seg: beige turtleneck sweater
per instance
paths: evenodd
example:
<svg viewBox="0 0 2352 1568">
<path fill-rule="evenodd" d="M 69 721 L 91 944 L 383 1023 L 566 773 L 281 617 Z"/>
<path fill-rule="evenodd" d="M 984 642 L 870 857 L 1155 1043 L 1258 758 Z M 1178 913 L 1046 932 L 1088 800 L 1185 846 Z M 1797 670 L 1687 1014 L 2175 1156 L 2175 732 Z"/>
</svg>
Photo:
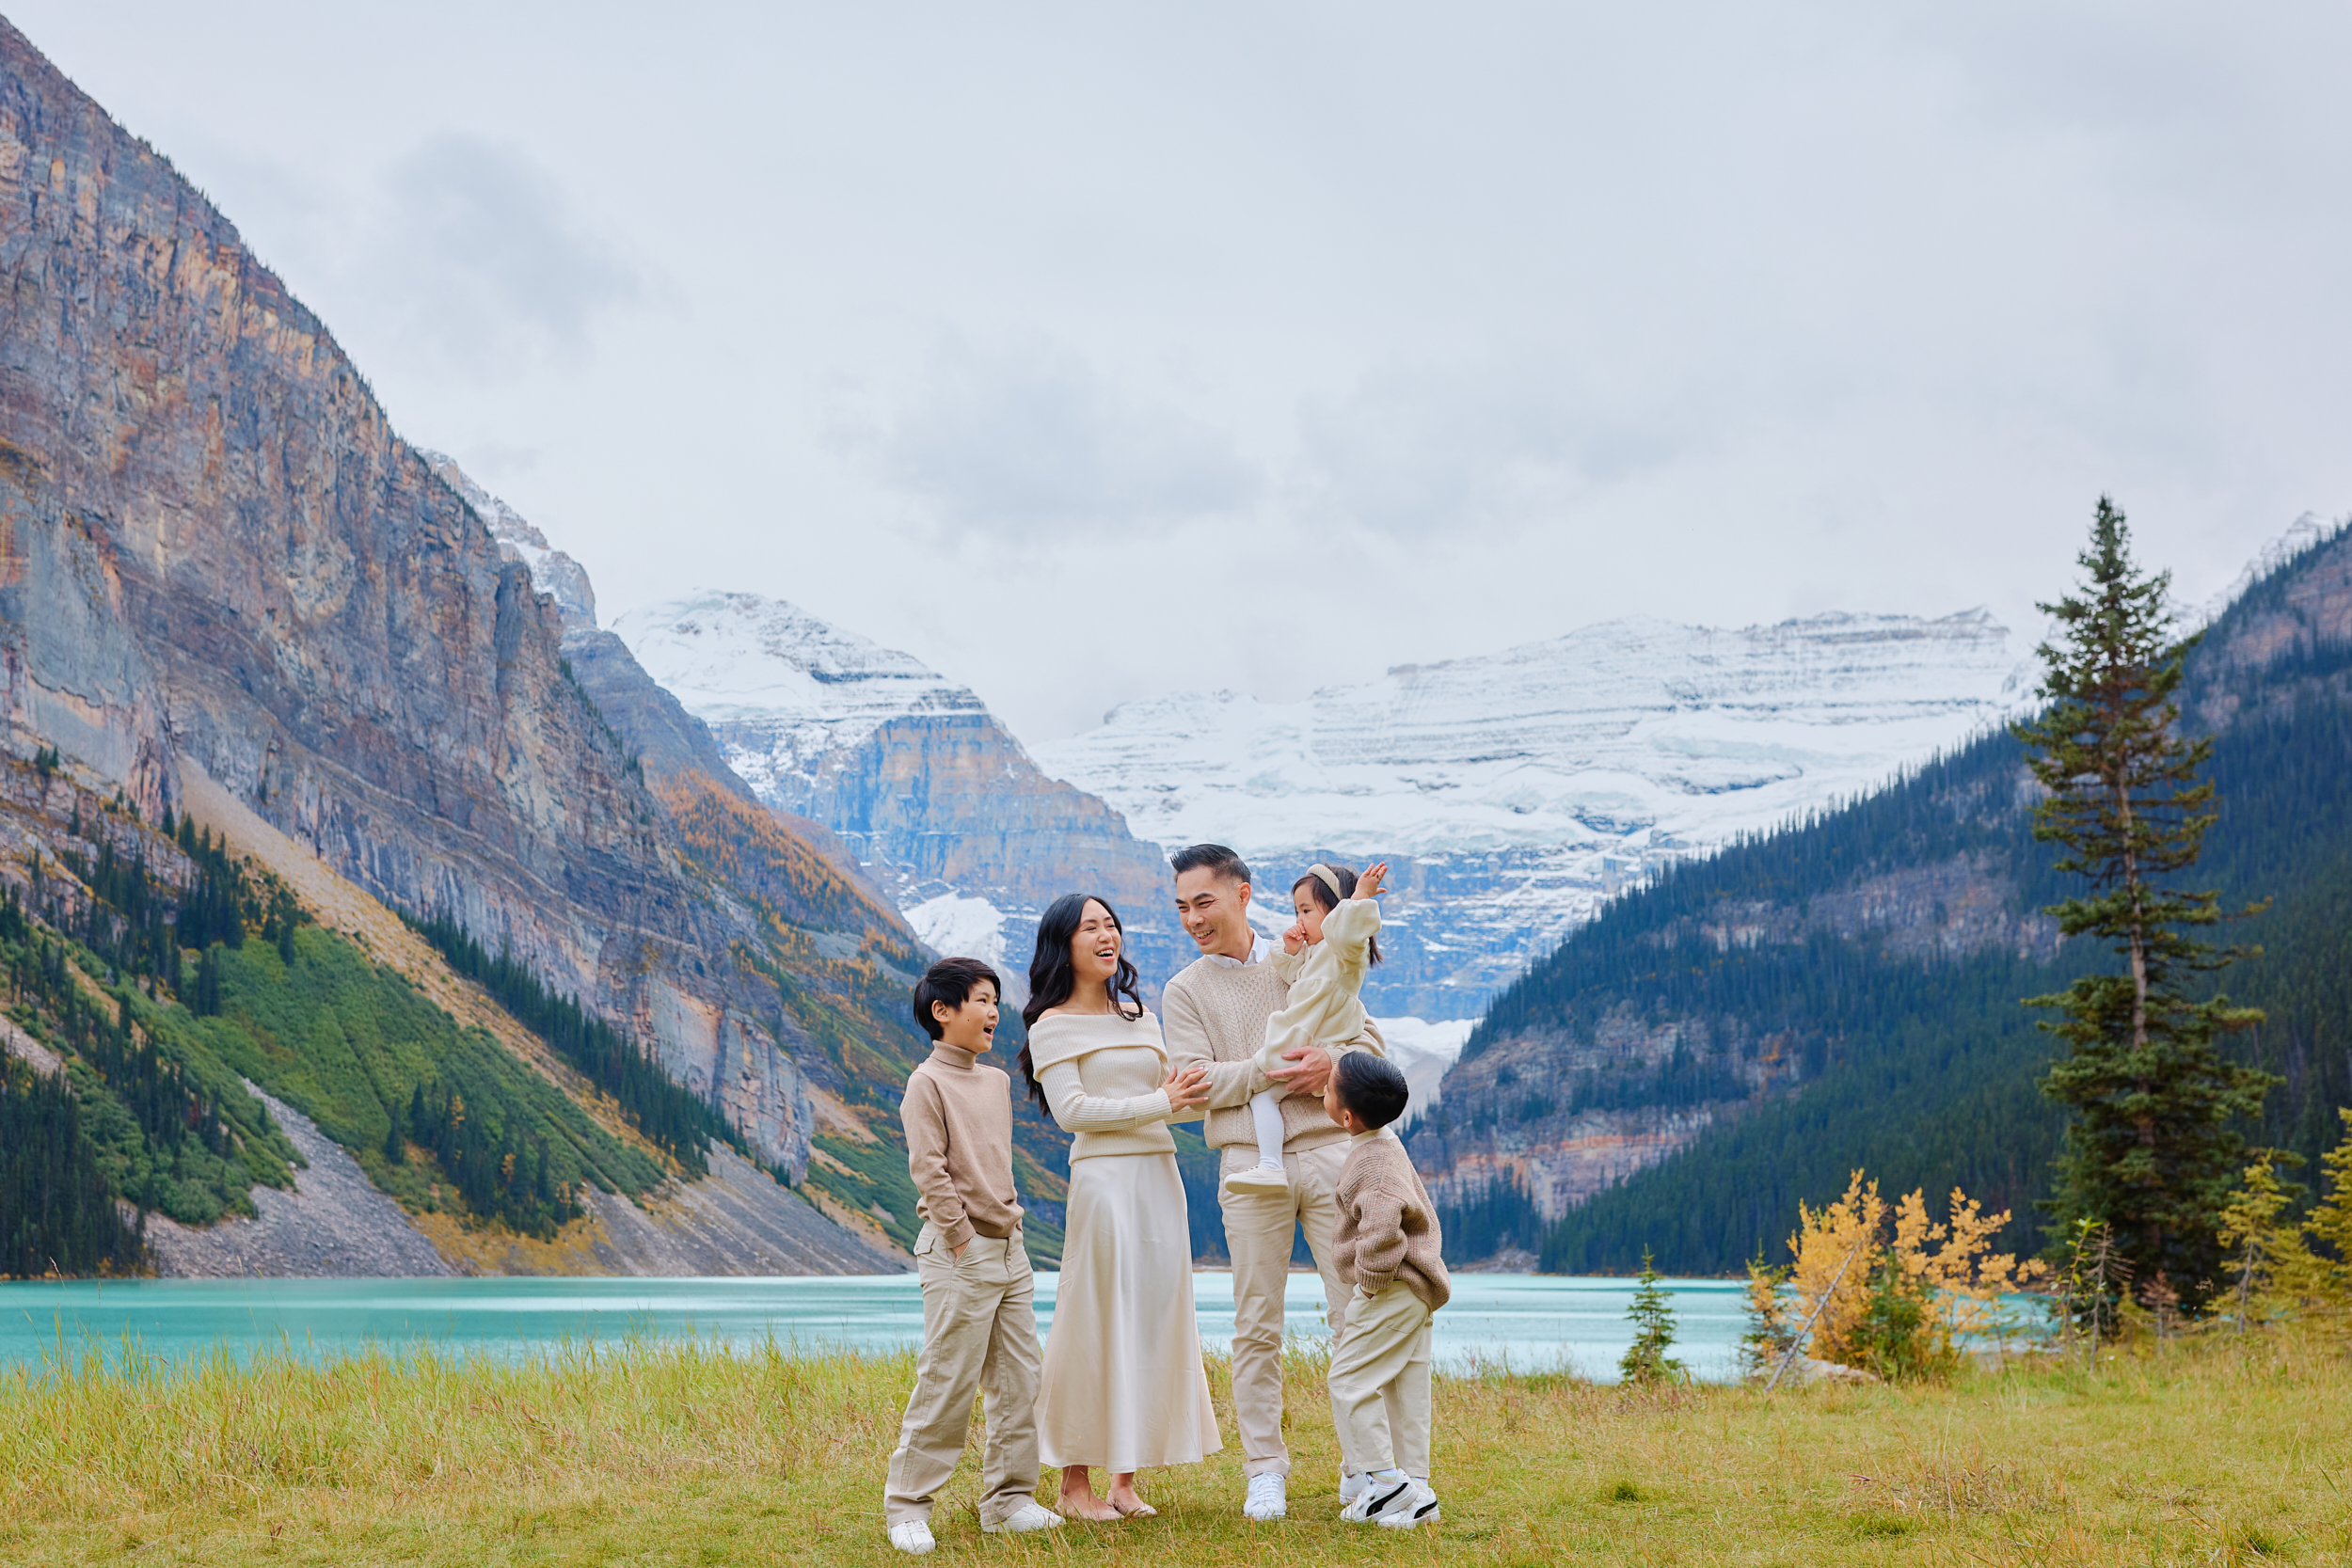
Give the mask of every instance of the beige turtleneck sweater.
<svg viewBox="0 0 2352 1568">
<path fill-rule="evenodd" d="M 911 1072 L 900 1106 L 912 1180 L 918 1192 L 918 1214 L 937 1227 L 946 1246 L 961 1249 L 975 1234 L 999 1240 L 1013 1235 L 1023 1216 L 1012 1175 L 1009 1077 L 1004 1070 L 979 1063 L 975 1053 L 936 1043 L 931 1055 Z"/>
</svg>

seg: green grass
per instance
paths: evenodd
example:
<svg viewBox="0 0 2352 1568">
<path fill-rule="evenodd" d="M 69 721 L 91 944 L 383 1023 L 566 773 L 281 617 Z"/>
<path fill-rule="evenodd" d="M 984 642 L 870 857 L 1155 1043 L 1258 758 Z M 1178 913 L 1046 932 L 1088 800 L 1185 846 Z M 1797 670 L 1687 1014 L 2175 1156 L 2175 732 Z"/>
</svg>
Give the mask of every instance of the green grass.
<svg viewBox="0 0 2352 1568">
<path fill-rule="evenodd" d="M 296 962 L 289 968 L 272 945 L 254 942 L 223 952 L 223 1013 L 214 1019 L 139 1003 L 140 1019 L 189 1060 L 215 1059 L 303 1111 L 331 1138 L 352 1152 L 375 1184 L 416 1212 L 461 1206 L 447 1184 L 437 1200 L 431 1188 L 447 1177 L 423 1162 L 390 1163 L 384 1156 L 387 1128 L 394 1117 L 404 1119 L 419 1084 L 457 1091 L 475 1117 L 546 1141 L 559 1180 L 583 1180 L 633 1196 L 657 1185 L 664 1172 L 652 1157 L 615 1139 L 557 1088 L 480 1030 L 464 1028 L 400 974 L 375 962 L 342 934 L 305 925 L 295 932 Z"/>
<path fill-rule="evenodd" d="M 1811 1390 L 1768 1400 L 1751 1389 L 1682 1387 L 1645 1395 L 1544 1375 L 1440 1378 L 1435 1398 L 1443 1524 L 1402 1538 L 1335 1522 L 1335 1448 L 1316 1355 L 1288 1358 L 1294 1515 L 1280 1526 L 1248 1526 L 1222 1368 L 1211 1372 L 1229 1448 L 1203 1465 L 1145 1475 L 1161 1518 L 1008 1542 L 977 1533 L 971 1455 L 938 1510 L 939 1560 L 1258 1563 L 2324 1563 L 2352 1561 L 2352 1364 L 2339 1348 L 2259 1338 L 2174 1346 L 2166 1359 L 2115 1357 L 2095 1375 L 2046 1368 L 1969 1377 L 1949 1387 Z M 913 1359 L 630 1345 L 564 1349 L 519 1367 L 415 1354 L 363 1356 L 315 1369 L 283 1358 L 155 1369 L 91 1352 L 71 1365 L 0 1379 L 0 1560 L 10 1563 L 885 1563 L 879 1493 Z"/>
</svg>

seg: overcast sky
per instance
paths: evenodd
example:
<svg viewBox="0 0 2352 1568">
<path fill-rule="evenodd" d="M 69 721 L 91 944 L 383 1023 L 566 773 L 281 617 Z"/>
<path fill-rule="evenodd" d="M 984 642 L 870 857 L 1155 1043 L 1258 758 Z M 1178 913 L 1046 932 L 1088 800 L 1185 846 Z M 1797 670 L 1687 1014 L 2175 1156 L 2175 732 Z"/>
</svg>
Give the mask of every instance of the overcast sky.
<svg viewBox="0 0 2352 1568">
<path fill-rule="evenodd" d="M 776 594 L 965 679 L 1032 740 L 1085 729 L 1121 699 L 1225 686 L 1275 697 L 1634 614 L 1737 626 L 1842 609 L 1939 614 L 1981 604 L 2031 631 L 2030 603 L 2064 588 L 2097 495 L 2112 491 L 2187 599 L 2212 594 L 2299 514 L 2352 512 L 2352 10 L 2341 6 L 1837 5 L 942 4 L 338 4 L 326 0 L 17 0 L 5 10 L 70 75 L 203 188 L 357 358 L 409 440 L 446 450 L 589 567 L 607 615 L 707 584 Z"/>
</svg>

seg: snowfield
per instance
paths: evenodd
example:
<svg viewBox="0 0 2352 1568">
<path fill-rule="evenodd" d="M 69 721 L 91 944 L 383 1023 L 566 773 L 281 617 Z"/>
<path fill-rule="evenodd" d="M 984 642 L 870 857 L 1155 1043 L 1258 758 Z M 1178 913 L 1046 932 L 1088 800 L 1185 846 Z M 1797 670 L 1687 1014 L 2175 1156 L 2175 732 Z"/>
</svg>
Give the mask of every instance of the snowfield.
<svg viewBox="0 0 2352 1568">
<path fill-rule="evenodd" d="M 1472 1016 L 1491 992 L 1613 895 L 1665 863 L 1854 795 L 2020 711 L 2031 689 L 2009 631 L 1979 610 L 1936 619 L 1837 614 L 1727 631 L 1636 618 L 1483 657 L 1392 669 L 1381 677 L 1279 705 L 1232 691 L 1176 694 L 1123 705 L 1088 734 L 1030 748 L 1041 767 L 1118 807 L 1134 831 L 1167 847 L 1217 840 L 1242 850 L 1276 898 L 1318 853 L 1409 862 L 1391 918 L 1399 960 L 1367 984 L 1382 1008 L 1449 1020 Z"/>
</svg>

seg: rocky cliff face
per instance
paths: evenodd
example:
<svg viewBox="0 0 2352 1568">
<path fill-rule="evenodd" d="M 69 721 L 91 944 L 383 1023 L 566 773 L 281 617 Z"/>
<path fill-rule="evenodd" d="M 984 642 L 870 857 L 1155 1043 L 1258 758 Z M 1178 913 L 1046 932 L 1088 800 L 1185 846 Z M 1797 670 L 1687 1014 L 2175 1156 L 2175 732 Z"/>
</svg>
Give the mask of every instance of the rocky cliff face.
<svg viewBox="0 0 2352 1568">
<path fill-rule="evenodd" d="M 786 602 L 745 593 L 704 593 L 620 617 L 613 627 L 647 672 L 711 729 L 733 769 L 771 806 L 815 819 L 838 833 L 930 945 L 1025 971 L 1037 919 L 1053 898 L 1071 891 L 1100 893 L 1119 908 L 1147 982 L 1155 986 L 1194 956 L 1168 911 L 1168 871 L 1158 849 L 1131 836 L 1120 816 L 1099 800 L 1044 774 L 976 695 L 903 655 L 831 626 Z"/>
<path fill-rule="evenodd" d="M 453 914 L 493 948 L 504 943 L 552 984 L 632 1027 L 675 1077 L 723 1108 L 769 1161 L 804 1171 L 821 1102 L 843 1087 L 775 987 L 727 960 L 737 944 L 767 940 L 757 917 L 720 881 L 694 873 L 632 747 L 593 700 L 564 654 L 564 603 L 533 589 L 533 572 L 562 577 L 564 562 L 509 519 L 501 540 L 428 458 L 403 443 L 331 334 L 245 248 L 229 221 L 50 66 L 21 34 L 0 23 L 0 704 L 15 755 L 53 743 L 86 776 L 121 789 L 150 816 L 184 803 L 187 764 L 368 892 L 406 911 Z M 846 923 L 835 944 L 904 946 L 897 920 L 852 890 L 828 903 Z M 686 736 L 673 769 L 708 766 Z M 824 991 L 826 960 L 810 957 L 805 973 Z M 593 609 L 583 575 L 571 595 Z"/>
</svg>

